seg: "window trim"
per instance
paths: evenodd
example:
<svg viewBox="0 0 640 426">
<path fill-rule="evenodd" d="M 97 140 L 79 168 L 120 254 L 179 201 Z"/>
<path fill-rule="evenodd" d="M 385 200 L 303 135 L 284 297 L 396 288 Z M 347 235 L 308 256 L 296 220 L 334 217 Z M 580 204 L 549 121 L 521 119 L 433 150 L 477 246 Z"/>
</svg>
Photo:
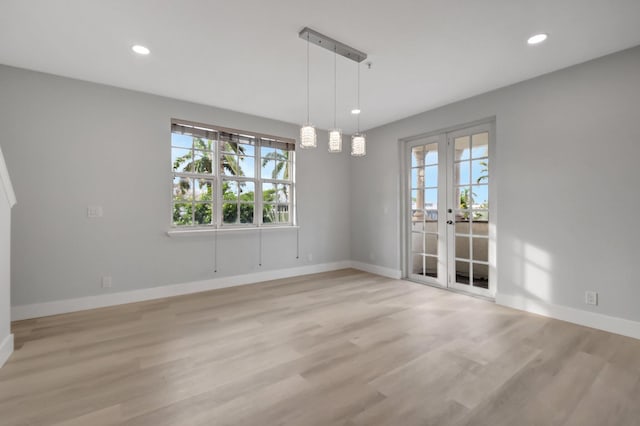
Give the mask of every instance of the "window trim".
<svg viewBox="0 0 640 426">
<path fill-rule="evenodd" d="M 295 139 L 201 123 L 188 120 L 171 118 L 170 135 L 175 133 L 180 134 L 185 132 L 175 131 L 181 128 L 193 128 L 192 136 L 215 140 L 216 142 L 212 151 L 213 159 L 211 167 L 213 173 L 207 174 L 191 172 L 181 172 L 171 169 L 171 192 L 168 236 L 199 235 L 222 231 L 237 231 L 261 229 L 297 229 L 297 205 L 295 153 L 296 143 Z M 213 223 L 209 225 L 175 225 L 173 219 L 175 199 L 173 194 L 175 177 L 184 177 L 212 180 L 215 190 L 215 195 L 212 201 L 212 209 Z M 255 139 L 254 150 L 254 177 L 223 175 L 220 166 L 221 146 L 220 142 L 222 133 L 249 137 Z M 224 180 L 237 181 L 245 181 L 254 183 L 254 208 L 253 223 L 242 223 L 224 224 L 223 219 L 223 199 L 222 188 Z M 289 203 L 290 213 L 288 222 L 263 223 L 263 208 L 265 204 L 276 206 L 283 203 L 263 203 L 262 183 L 283 184 L 290 185 L 291 191 Z M 262 178 L 262 155 L 261 148 L 266 140 L 275 147 L 287 145 L 278 149 L 288 149 L 293 155 L 290 160 L 291 174 L 290 180 L 284 180 L 268 178 Z M 173 150 L 173 145 L 170 141 L 169 148 Z M 238 199 L 237 204 L 241 204 Z"/>
</svg>

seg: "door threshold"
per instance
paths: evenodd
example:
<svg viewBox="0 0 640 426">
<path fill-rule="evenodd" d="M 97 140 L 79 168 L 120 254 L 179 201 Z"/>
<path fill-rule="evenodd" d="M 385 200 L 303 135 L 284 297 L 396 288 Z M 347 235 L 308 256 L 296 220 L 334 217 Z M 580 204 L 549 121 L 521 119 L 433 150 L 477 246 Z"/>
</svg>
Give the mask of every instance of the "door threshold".
<svg viewBox="0 0 640 426">
<path fill-rule="evenodd" d="M 419 284 L 446 291 L 471 297 L 495 303 L 495 297 L 486 296 L 474 293 L 448 287 L 444 287 L 439 285 L 415 280 L 412 280 L 408 278 L 402 278 L 403 280 Z"/>
</svg>

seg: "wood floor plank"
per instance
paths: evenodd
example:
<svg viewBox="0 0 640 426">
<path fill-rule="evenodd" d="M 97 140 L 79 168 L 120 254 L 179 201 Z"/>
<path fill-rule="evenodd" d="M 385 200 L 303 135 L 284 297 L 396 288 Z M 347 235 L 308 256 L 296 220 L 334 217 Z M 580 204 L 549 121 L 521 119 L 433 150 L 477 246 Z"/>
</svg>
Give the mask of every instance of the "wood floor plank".
<svg viewBox="0 0 640 426">
<path fill-rule="evenodd" d="M 506 308 L 484 300 L 348 269 L 170 298 L 15 322 L 12 326 L 17 349 L 0 372 L 0 426 L 223 425 L 340 425 L 345 426 L 378 425 L 511 425 L 621 426 L 640 425 L 640 341 Z"/>
</svg>

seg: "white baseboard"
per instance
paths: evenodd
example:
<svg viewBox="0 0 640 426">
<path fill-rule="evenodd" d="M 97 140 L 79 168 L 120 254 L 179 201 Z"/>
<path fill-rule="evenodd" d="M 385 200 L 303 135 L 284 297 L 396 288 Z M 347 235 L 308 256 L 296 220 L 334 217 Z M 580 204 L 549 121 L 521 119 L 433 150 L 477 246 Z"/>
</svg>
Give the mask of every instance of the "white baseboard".
<svg viewBox="0 0 640 426">
<path fill-rule="evenodd" d="M 219 289 L 296 276 L 325 272 L 348 268 L 352 268 L 394 279 L 401 279 L 401 271 L 357 261 L 339 261 L 339 262 L 311 265 L 232 276 L 192 282 L 114 293 L 12 307 L 11 311 L 12 321 L 41 317 L 123 304 L 163 298 Z M 498 293 L 495 298 L 497 304 L 618 334 L 640 339 L 640 323 L 620 318 L 529 299 L 519 296 L 507 295 Z M 0 367 L 4 364 L 13 351 L 13 335 L 8 335 L 0 345 Z"/>
<path fill-rule="evenodd" d="M 14 338 L 13 334 L 10 334 L 4 338 L 0 344 L 0 368 L 3 366 L 13 352 L 14 348 Z"/>
<path fill-rule="evenodd" d="M 48 302 L 25 305 L 13 306 L 11 310 L 11 319 L 14 321 L 73 312 L 169 297 L 237 286 L 290 277 L 343 269 L 351 267 L 351 261 L 342 261 L 338 262 L 311 265 L 239 275 L 185 283 L 121 292 Z"/>
<path fill-rule="evenodd" d="M 581 310 L 559 305 L 550 304 L 546 302 L 528 299 L 521 296 L 506 295 L 497 293 L 496 298 L 496 303 L 505 306 L 581 325 L 614 333 L 638 339 L 640 339 L 640 322 L 633 321 L 592 312 Z"/>
<path fill-rule="evenodd" d="M 402 271 L 371 264 L 355 261 L 351 261 L 351 266 L 352 268 L 387 277 L 395 279 L 400 279 L 402 276 Z"/>
</svg>

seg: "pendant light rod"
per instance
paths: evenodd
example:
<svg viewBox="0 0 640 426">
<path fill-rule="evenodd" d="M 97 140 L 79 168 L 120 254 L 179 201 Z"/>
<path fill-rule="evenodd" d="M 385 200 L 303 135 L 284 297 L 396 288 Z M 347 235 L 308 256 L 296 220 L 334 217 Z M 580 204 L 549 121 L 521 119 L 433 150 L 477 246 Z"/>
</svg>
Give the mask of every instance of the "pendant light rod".
<svg viewBox="0 0 640 426">
<path fill-rule="evenodd" d="M 342 56 L 359 63 L 363 61 L 367 58 L 367 54 L 363 52 L 327 36 L 311 29 L 306 27 L 299 32 L 299 37 L 328 50 L 333 51 Z"/>
<path fill-rule="evenodd" d="M 360 66 L 358 63 L 357 68 L 357 109 L 360 110 Z M 360 114 L 357 114 L 357 133 L 360 133 Z"/>
<path fill-rule="evenodd" d="M 328 149 L 330 153 L 340 153 L 342 150 L 342 135 L 341 131 L 337 127 L 337 53 L 334 45 L 334 113 L 333 128 L 329 132 Z"/>
<path fill-rule="evenodd" d="M 307 67 L 307 123 L 309 123 L 310 115 L 310 67 L 309 62 L 310 64 L 309 55 L 309 49 L 310 45 L 309 38 L 309 34 L 307 34 Z"/>
<path fill-rule="evenodd" d="M 307 35 L 307 104 L 307 120 L 305 124 L 301 127 L 300 132 L 300 147 L 305 149 L 308 148 L 315 148 L 317 145 L 317 134 L 315 128 L 311 125 L 310 120 L 310 65 L 309 48 L 310 44 L 309 39 L 309 35 Z"/>
<path fill-rule="evenodd" d="M 334 130 L 336 128 L 337 116 L 337 62 L 337 53 L 335 47 L 334 48 L 334 115 L 333 126 Z"/>
</svg>

